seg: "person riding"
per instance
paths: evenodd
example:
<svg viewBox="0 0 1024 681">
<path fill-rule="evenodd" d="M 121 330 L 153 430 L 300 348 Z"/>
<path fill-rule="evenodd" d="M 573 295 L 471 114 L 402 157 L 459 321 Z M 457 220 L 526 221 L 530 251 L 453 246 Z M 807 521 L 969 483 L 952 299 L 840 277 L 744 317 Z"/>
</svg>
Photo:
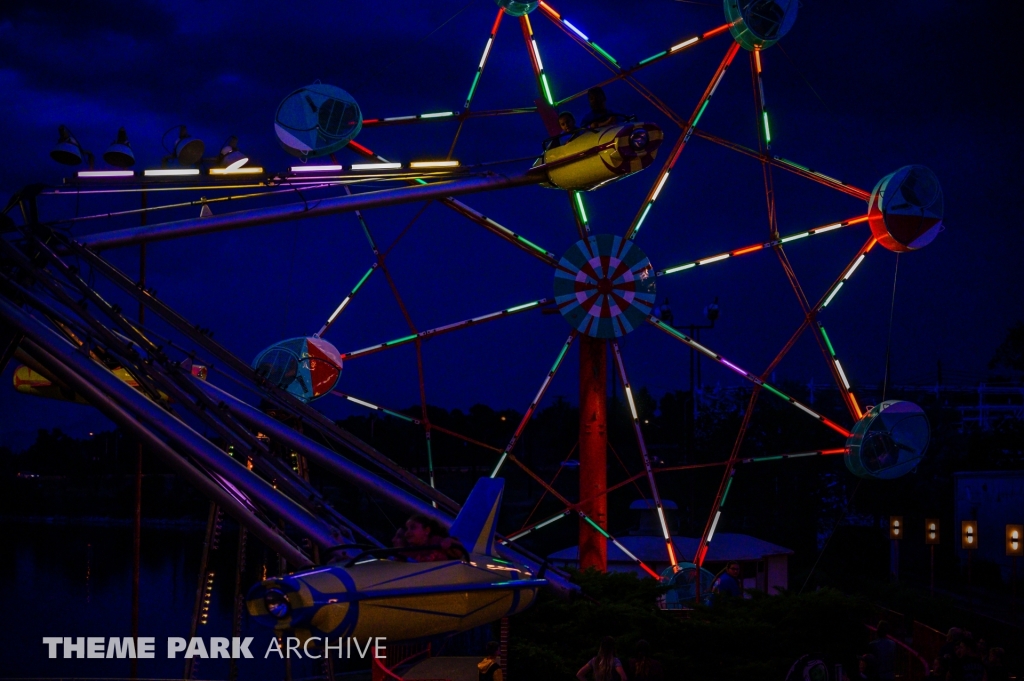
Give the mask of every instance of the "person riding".
<svg viewBox="0 0 1024 681">
<path fill-rule="evenodd" d="M 449 536 L 448 532 L 435 520 L 426 516 L 417 514 L 410 517 L 406 522 L 403 530 L 396 534 L 393 544 L 397 546 L 397 541 L 406 547 L 422 549 L 404 554 L 411 560 L 418 562 L 431 562 L 461 559 L 467 554 L 466 550 L 458 540 Z"/>
<path fill-rule="evenodd" d="M 581 123 L 581 127 L 594 129 L 609 125 L 614 122 L 616 115 L 608 110 L 606 105 L 607 99 L 606 95 L 601 87 L 594 87 L 588 90 L 588 99 L 591 109 L 584 117 Z"/>
</svg>

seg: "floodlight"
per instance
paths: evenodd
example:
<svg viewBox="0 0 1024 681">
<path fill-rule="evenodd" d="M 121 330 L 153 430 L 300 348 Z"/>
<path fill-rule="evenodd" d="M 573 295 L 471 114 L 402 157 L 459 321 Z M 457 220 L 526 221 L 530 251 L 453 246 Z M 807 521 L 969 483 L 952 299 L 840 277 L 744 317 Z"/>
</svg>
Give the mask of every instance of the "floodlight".
<svg viewBox="0 0 1024 681">
<path fill-rule="evenodd" d="M 77 140 L 66 126 L 60 124 L 59 129 L 59 138 L 57 144 L 50 153 L 52 159 L 62 164 L 74 166 L 80 164 L 84 158 L 88 158 L 91 166 L 93 157 L 91 153 L 83 149 Z"/>
<path fill-rule="evenodd" d="M 104 161 L 110 165 L 121 168 L 127 168 L 133 166 L 135 162 L 135 158 L 130 146 L 125 129 L 121 127 L 118 132 L 116 140 L 111 144 L 103 155 Z"/>
</svg>

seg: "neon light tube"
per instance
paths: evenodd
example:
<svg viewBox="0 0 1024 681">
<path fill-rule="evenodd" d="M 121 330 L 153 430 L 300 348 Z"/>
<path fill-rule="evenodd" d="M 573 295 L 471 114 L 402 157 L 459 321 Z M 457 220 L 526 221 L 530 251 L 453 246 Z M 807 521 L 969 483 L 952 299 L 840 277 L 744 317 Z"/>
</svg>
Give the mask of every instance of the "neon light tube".
<svg viewBox="0 0 1024 681">
<path fill-rule="evenodd" d="M 843 384 L 847 391 L 851 391 L 851 386 L 844 372 L 838 359 L 834 358 L 834 362 L 840 376 L 842 380 Z"/>
<path fill-rule="evenodd" d="M 664 274 L 670 274 L 674 273 L 695 267 L 697 263 L 689 263 L 687 264 L 668 269 L 664 271 Z"/>
<path fill-rule="evenodd" d="M 419 115 L 421 119 L 427 119 L 447 117 L 455 116 L 456 112 L 448 112 L 442 112 L 423 114 Z"/>
<path fill-rule="evenodd" d="M 731 252 L 731 256 L 738 256 L 763 249 L 764 247 L 761 245 L 755 245 L 735 251 Z"/>
<path fill-rule="evenodd" d="M 733 370 L 743 376 L 747 376 L 748 372 L 731 363 L 723 358 L 720 360 L 722 364 Z"/>
<path fill-rule="evenodd" d="M 709 544 L 713 536 L 720 518 L 721 514 L 721 510 L 718 510 L 717 512 L 706 541 Z"/>
<path fill-rule="evenodd" d="M 493 42 L 493 38 L 489 38 L 485 47 L 485 49 L 480 62 L 477 69 L 482 69 L 484 66 Z"/>
<path fill-rule="evenodd" d="M 402 165 L 401 163 L 387 162 L 385 163 L 374 163 L 354 164 L 350 167 L 353 171 L 372 170 L 401 169 Z"/>
<path fill-rule="evenodd" d="M 760 50 L 755 47 L 754 54 L 757 74 L 761 74 L 762 70 L 760 55 Z"/>
<path fill-rule="evenodd" d="M 332 323 L 335 319 L 349 302 L 351 300 L 351 296 L 347 296 L 341 303 L 328 319 L 328 324 Z"/>
<path fill-rule="evenodd" d="M 728 253 L 697 261 L 697 265 L 703 265 L 723 260 L 727 258 L 731 257 L 731 254 Z"/>
<path fill-rule="evenodd" d="M 539 529 L 548 525 L 568 515 L 568 511 L 559 515 L 549 519 L 533 527 L 534 530 Z"/>
<path fill-rule="evenodd" d="M 577 28 L 568 21 L 563 19 L 562 18 L 562 23 L 585 41 L 589 42 L 589 38 Z"/>
<path fill-rule="evenodd" d="M 780 240 L 780 243 L 786 243 L 809 236 L 810 236 L 810 231 L 805 232 L 785 237 Z"/>
<path fill-rule="evenodd" d="M 556 18 L 561 19 L 560 15 L 551 7 L 541 0 L 539 3 L 539 5 L 542 9 L 550 14 Z"/>
<path fill-rule="evenodd" d="M 814 234 L 818 234 L 822 233 L 843 227 L 845 225 L 842 223 L 837 223 L 830 225 L 812 230 L 811 230 Z"/>
<path fill-rule="evenodd" d="M 683 48 L 696 42 L 701 38 L 697 37 L 692 37 L 670 48 L 669 51 L 671 53 Z"/>
<path fill-rule="evenodd" d="M 200 174 L 199 169 L 193 168 L 187 168 L 183 169 L 156 169 L 144 170 L 144 176 L 158 177 L 179 176 L 196 176 Z"/>
<path fill-rule="evenodd" d="M 791 403 L 806 413 L 816 418 L 820 419 L 820 415 L 808 408 L 804 406 L 800 403 L 795 400 L 791 400 Z"/>
<path fill-rule="evenodd" d="M 550 87 L 545 73 L 541 73 L 540 76 L 546 98 L 549 105 L 553 105 L 554 104 L 552 96 L 550 91 Z"/>
<path fill-rule="evenodd" d="M 652 197 L 651 202 L 656 201 L 661 191 L 667 180 L 669 174 L 667 171 L 662 177 Z"/>
<path fill-rule="evenodd" d="M 653 204 L 649 202 L 641 216 L 640 220 L 637 222 L 637 226 L 634 232 L 634 236 L 638 232 L 644 221 Z"/>
<path fill-rule="evenodd" d="M 592 526 L 602 535 L 606 538 L 610 538 L 610 535 L 602 528 L 593 521 L 588 516 L 584 515 L 584 519 Z"/>
<path fill-rule="evenodd" d="M 638 420 L 638 416 L 633 399 L 630 387 L 627 385 L 625 389 L 631 413 L 634 420 Z"/>
<path fill-rule="evenodd" d="M 641 66 L 646 64 L 668 54 L 668 51 L 663 51 L 658 53 L 639 62 L 638 65 Z"/>
<path fill-rule="evenodd" d="M 228 175 L 251 174 L 260 174 L 264 173 L 264 169 L 261 167 L 257 167 L 228 168 L 212 168 L 208 171 L 210 175 Z"/>
<path fill-rule="evenodd" d="M 829 304 L 841 288 L 844 282 L 840 281 L 839 283 L 825 301 L 821 307 L 824 308 Z"/>
<path fill-rule="evenodd" d="M 408 116 L 388 117 L 384 118 L 383 121 L 388 122 L 400 121 L 409 120 L 414 120 L 418 117 L 414 115 L 406 115 Z"/>
<path fill-rule="evenodd" d="M 532 49 L 537 60 L 538 70 L 542 71 L 544 70 L 538 47 L 536 40 L 531 39 L 531 43 Z"/>
<path fill-rule="evenodd" d="M 592 47 L 614 64 L 618 66 L 617 61 L 613 57 L 594 42 L 588 42 Z"/>
<path fill-rule="evenodd" d="M 730 475 L 723 493 L 722 499 L 719 505 L 720 508 L 724 506 L 734 478 Z"/>
<path fill-rule="evenodd" d="M 805 457 L 816 456 L 820 454 L 817 452 L 810 452 L 806 453 L 802 453 L 786 455 L 786 459 L 797 458 L 801 458 Z"/>
<path fill-rule="evenodd" d="M 582 222 L 585 224 L 588 223 L 588 219 L 585 210 L 580 192 L 574 192 L 574 198 L 576 202 L 581 215 Z"/>
<path fill-rule="evenodd" d="M 764 126 L 766 141 L 769 145 L 771 142 L 771 138 L 768 119 L 767 113 L 766 111 L 762 111 L 763 116 Z"/>
<path fill-rule="evenodd" d="M 316 172 L 343 171 L 343 165 L 308 165 L 306 166 L 291 167 L 290 169 L 292 173 Z"/>
<path fill-rule="evenodd" d="M 511 313 L 522 310 L 537 306 L 540 303 L 535 301 L 530 303 L 525 304 L 513 307 L 508 309 L 507 312 Z"/>
<path fill-rule="evenodd" d="M 479 69 L 474 78 L 469 93 L 466 100 L 467 105 L 471 101 L 479 80 L 481 72 Z"/>
<path fill-rule="evenodd" d="M 357 404 L 376 410 L 381 409 L 378 406 L 368 402 L 366 402 L 350 396 L 346 396 L 346 399 Z"/>
<path fill-rule="evenodd" d="M 77 177 L 82 178 L 100 178 L 123 177 L 133 177 L 135 173 L 130 170 L 105 170 L 101 171 L 80 171 L 76 173 Z"/>
<path fill-rule="evenodd" d="M 707 107 L 710 100 L 710 96 L 705 100 L 693 122 L 692 127 L 696 127 L 697 124 L 702 116 L 704 112 Z"/>
<path fill-rule="evenodd" d="M 850 268 L 844 277 L 844 280 L 849 279 L 857 268 L 865 258 L 867 254 L 861 254 L 858 258 Z"/>
<path fill-rule="evenodd" d="M 490 476 L 493 479 L 497 474 L 506 459 L 508 455 L 507 451 L 503 452 L 496 465 L 495 468 Z"/>
<path fill-rule="evenodd" d="M 836 354 L 834 349 L 826 332 L 823 326 L 819 322 L 818 327 L 822 334 L 823 338 L 830 353 L 834 360 Z"/>
<path fill-rule="evenodd" d="M 455 160 L 446 160 L 442 161 L 431 161 L 411 162 L 409 165 L 410 168 L 440 168 L 455 167 L 459 166 L 459 161 Z"/>
</svg>

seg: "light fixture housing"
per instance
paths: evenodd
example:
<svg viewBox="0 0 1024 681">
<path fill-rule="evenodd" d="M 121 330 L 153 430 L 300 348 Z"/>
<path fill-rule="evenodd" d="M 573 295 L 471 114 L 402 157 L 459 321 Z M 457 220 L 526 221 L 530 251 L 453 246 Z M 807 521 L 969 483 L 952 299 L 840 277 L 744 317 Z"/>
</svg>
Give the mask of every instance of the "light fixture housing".
<svg viewBox="0 0 1024 681">
<path fill-rule="evenodd" d="M 51 158 L 61 164 L 72 166 L 80 164 L 84 158 L 92 159 L 92 154 L 84 150 L 68 128 L 64 125 L 60 125 L 58 142 L 50 153 Z"/>
<path fill-rule="evenodd" d="M 116 138 L 104 153 L 103 158 L 106 163 L 117 168 L 128 168 L 134 165 L 135 158 L 127 137 L 125 127 L 120 127 Z"/>
<path fill-rule="evenodd" d="M 230 170 L 235 170 L 244 166 L 250 158 L 238 150 L 238 140 L 236 136 L 230 136 L 220 151 L 220 167 Z"/>
<path fill-rule="evenodd" d="M 190 166 L 199 162 L 202 158 L 205 146 L 201 139 L 195 138 L 189 136 L 186 126 L 182 125 L 179 129 L 179 137 L 174 146 L 173 155 L 181 166 Z"/>
<path fill-rule="evenodd" d="M 904 535 L 904 525 L 902 516 L 890 516 L 889 523 L 889 538 L 893 540 L 901 540 Z"/>
<path fill-rule="evenodd" d="M 976 550 L 978 545 L 977 531 L 978 533 L 977 521 L 971 520 L 962 521 L 962 531 L 961 548 L 967 550 Z"/>
<path fill-rule="evenodd" d="M 925 545 L 936 545 L 940 543 L 940 524 L 939 519 L 933 518 L 929 518 L 925 520 Z"/>
<path fill-rule="evenodd" d="M 1024 525 L 1012 525 L 1008 524 L 1006 527 L 1006 555 L 1013 557 L 1024 556 Z"/>
</svg>

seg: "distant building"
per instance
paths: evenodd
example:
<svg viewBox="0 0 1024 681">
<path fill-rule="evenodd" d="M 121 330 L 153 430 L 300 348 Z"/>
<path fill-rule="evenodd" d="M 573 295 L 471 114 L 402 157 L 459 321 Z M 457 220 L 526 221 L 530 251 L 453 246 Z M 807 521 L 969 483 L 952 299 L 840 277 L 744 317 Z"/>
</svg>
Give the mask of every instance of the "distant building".
<svg viewBox="0 0 1024 681">
<path fill-rule="evenodd" d="M 974 558 L 994 563 L 1000 566 L 1001 575 L 1004 581 L 1009 581 L 1012 567 L 1012 559 L 1006 555 L 1006 525 L 1011 524 L 1019 525 L 1024 524 L 1024 471 L 976 471 L 954 473 L 955 495 L 954 524 L 951 538 L 957 546 L 962 563 L 967 561 L 966 550 L 960 549 L 960 537 L 961 521 L 968 520 L 977 520 L 977 546 Z"/>
<path fill-rule="evenodd" d="M 738 561 L 742 565 L 745 590 L 759 590 L 773 595 L 788 587 L 788 558 L 794 551 L 745 534 L 716 532 L 710 546 L 703 566 L 716 574 L 727 562 Z M 630 509 L 639 512 L 639 527 L 632 534 L 616 537 L 623 546 L 659 574 L 670 566 L 664 541 L 651 501 L 635 501 Z M 683 561 L 691 560 L 696 552 L 699 538 L 676 535 L 678 511 L 675 503 L 664 499 L 663 503 L 677 558 Z M 631 572 L 641 577 L 649 576 L 640 566 L 610 541 L 607 550 L 608 572 Z M 579 568 L 578 545 L 549 554 L 548 560 L 553 566 Z"/>
</svg>

